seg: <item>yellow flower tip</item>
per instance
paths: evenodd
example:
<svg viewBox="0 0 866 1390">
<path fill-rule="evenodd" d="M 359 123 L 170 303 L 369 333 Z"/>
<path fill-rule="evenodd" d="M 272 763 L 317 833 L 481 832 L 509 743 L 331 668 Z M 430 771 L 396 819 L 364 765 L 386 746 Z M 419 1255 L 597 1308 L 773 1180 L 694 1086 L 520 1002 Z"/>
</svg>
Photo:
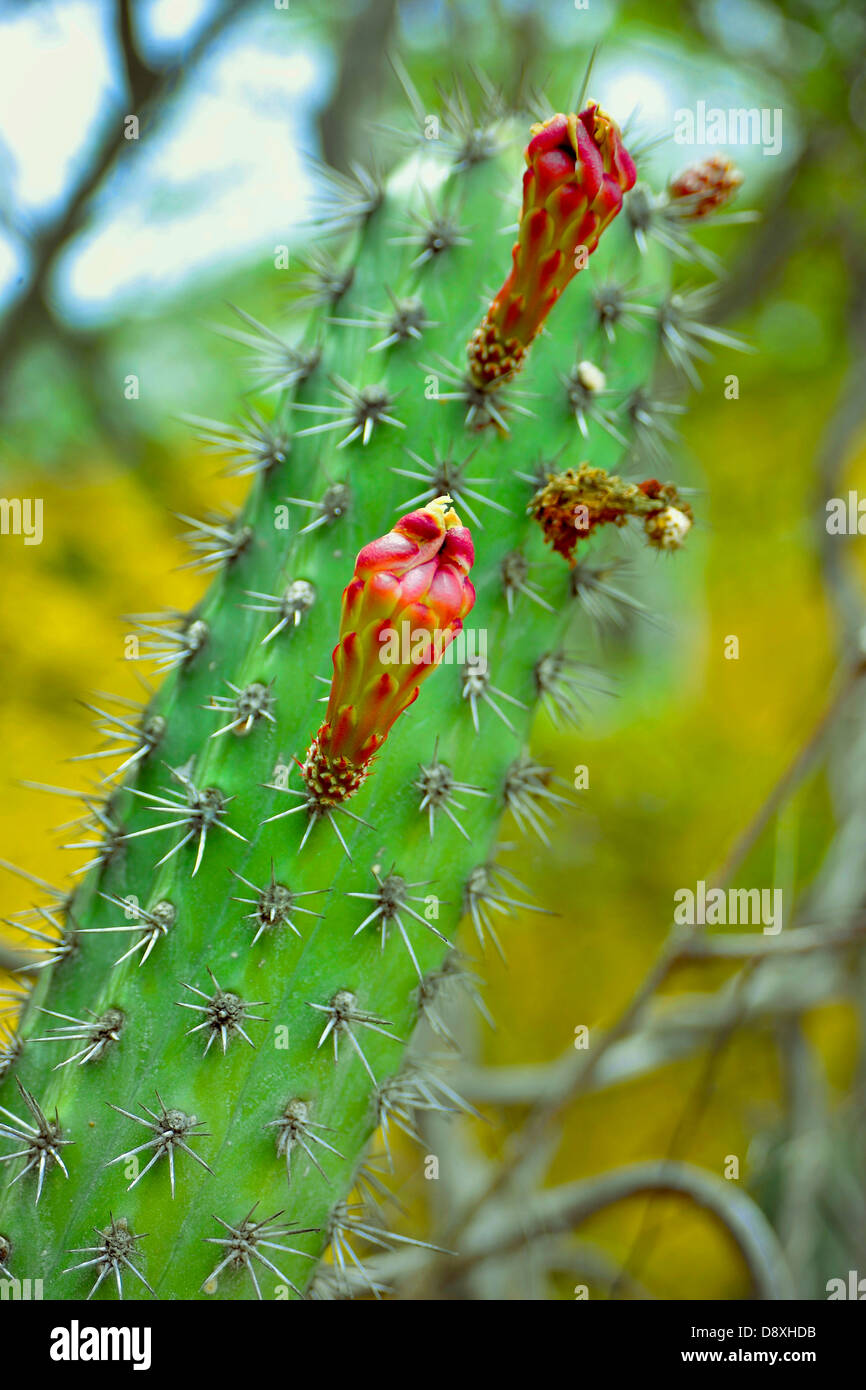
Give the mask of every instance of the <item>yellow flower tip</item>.
<svg viewBox="0 0 866 1390">
<path fill-rule="evenodd" d="M 530 127 L 533 138 L 555 123 L 565 122 L 569 140 L 576 154 L 580 150 L 578 134 L 581 124 L 581 114 L 577 112 L 557 113 L 544 121 L 535 123 Z M 602 147 L 612 132 L 619 134 L 619 128 L 613 118 L 594 102 L 590 102 L 589 107 L 593 108 L 593 124 L 592 135 L 598 146 Z"/>
<path fill-rule="evenodd" d="M 598 144 L 602 144 L 612 130 L 618 132 L 618 126 L 603 108 L 597 106 L 595 111 L 594 120 L 594 138 Z"/>
<path fill-rule="evenodd" d="M 446 530 L 456 526 L 462 526 L 462 522 L 453 507 L 450 495 L 446 494 L 431 501 L 427 506 L 427 510 L 432 511 L 442 523 Z"/>
</svg>

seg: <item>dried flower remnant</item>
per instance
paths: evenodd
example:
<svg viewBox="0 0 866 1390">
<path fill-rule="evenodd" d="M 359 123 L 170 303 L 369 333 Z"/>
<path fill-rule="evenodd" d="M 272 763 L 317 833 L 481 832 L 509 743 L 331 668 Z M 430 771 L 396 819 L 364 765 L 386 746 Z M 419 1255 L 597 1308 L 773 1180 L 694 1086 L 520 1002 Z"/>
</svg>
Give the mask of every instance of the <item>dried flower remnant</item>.
<svg viewBox="0 0 866 1390">
<path fill-rule="evenodd" d="M 549 544 L 574 567 L 576 546 L 600 526 L 610 523 L 621 528 L 631 516 L 642 519 L 648 544 L 657 549 L 667 551 L 680 548 L 692 524 L 693 515 L 689 504 L 681 498 L 675 486 L 650 479 L 638 484 L 629 483 L 585 462 L 577 468 L 551 475 L 545 485 L 537 491 L 527 510 L 540 525 Z"/>
<path fill-rule="evenodd" d="M 671 203 L 683 218 L 698 220 L 705 218 L 729 202 L 736 193 L 743 181 L 743 175 L 730 158 L 717 153 L 682 171 L 671 180 L 668 189 L 668 195 Z"/>
</svg>

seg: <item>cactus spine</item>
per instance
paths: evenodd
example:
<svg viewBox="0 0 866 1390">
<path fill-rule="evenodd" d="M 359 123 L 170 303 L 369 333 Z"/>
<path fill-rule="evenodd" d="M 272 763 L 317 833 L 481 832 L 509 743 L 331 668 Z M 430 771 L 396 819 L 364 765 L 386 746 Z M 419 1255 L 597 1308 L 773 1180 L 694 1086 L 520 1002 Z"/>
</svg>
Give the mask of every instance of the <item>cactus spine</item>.
<svg viewBox="0 0 866 1390">
<path fill-rule="evenodd" d="M 193 613 L 140 618 L 141 650 L 166 677 L 137 722 L 100 707 L 100 726 L 123 750 L 104 803 L 87 800 L 85 843 L 97 830 L 96 862 L 73 893 L 41 906 L 32 987 L 0 1094 L 2 1155 L 12 1183 L 0 1193 L 4 1267 L 18 1277 L 42 1277 L 47 1297 L 206 1298 L 298 1297 L 309 1290 L 318 1265 L 325 1286 L 340 1293 L 340 1267 L 371 1242 L 391 1241 L 350 1198 L 374 1131 L 407 1121 L 420 1097 L 405 1051 L 466 915 L 467 949 L 495 948 L 509 902 L 525 896 L 494 864 L 501 817 L 507 811 L 536 843 L 570 796 L 526 750 L 536 700 L 567 716 L 574 710 L 569 632 L 618 595 L 583 544 L 572 567 L 551 551 L 527 508 L 552 472 L 583 464 L 633 473 L 657 455 L 652 373 L 660 345 L 704 342 L 689 306 L 667 298 L 668 253 L 623 214 L 606 229 L 593 262 L 550 317 L 549 330 L 496 381 L 478 367 L 479 292 L 503 271 L 500 233 L 515 216 L 501 195 L 517 185 L 516 141 L 526 124 L 490 110 L 479 115 L 471 142 L 411 157 L 382 188 L 373 177 L 346 188 L 316 235 L 335 239 L 335 261 L 311 260 L 311 303 L 289 348 L 249 322 L 261 359 L 284 383 L 272 415 L 263 403 L 240 430 L 233 467 L 253 478 L 241 516 L 188 525 L 195 557 L 216 578 Z M 444 493 L 475 540 L 477 601 L 465 627 L 486 642 L 486 666 L 468 640 L 464 664 L 443 659 L 345 804 L 311 804 L 301 765 L 322 718 L 342 600 L 357 551 Z M 205 424 L 205 437 L 220 447 L 232 431 Z"/>
</svg>

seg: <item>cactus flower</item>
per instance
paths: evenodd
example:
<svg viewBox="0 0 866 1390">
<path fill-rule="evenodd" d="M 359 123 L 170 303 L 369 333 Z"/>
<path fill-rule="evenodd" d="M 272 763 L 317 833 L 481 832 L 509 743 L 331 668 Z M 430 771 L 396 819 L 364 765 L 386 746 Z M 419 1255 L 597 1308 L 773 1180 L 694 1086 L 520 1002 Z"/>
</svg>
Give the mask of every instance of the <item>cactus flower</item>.
<svg viewBox="0 0 866 1390">
<path fill-rule="evenodd" d="M 308 788 L 321 804 L 335 804 L 352 796 L 368 773 L 370 762 L 384 742 L 395 721 L 418 696 L 421 683 L 439 663 L 473 605 L 476 593 L 468 575 L 475 557 L 471 536 L 450 505 L 451 497 L 443 496 L 402 517 L 388 534 L 367 544 L 357 556 L 353 578 L 344 591 L 339 640 L 333 652 L 333 678 L 326 716 L 307 753 L 301 772 Z"/>
<path fill-rule="evenodd" d="M 532 128 L 532 137 L 525 153 L 527 167 L 523 179 L 523 199 L 518 238 L 512 251 L 513 268 L 468 346 L 471 375 L 478 386 L 496 387 L 519 369 L 529 347 L 563 290 L 597 246 L 602 233 L 621 209 L 624 194 L 635 184 L 636 167 L 624 147 L 618 127 L 598 105 L 591 101 L 579 115 L 556 115 Z"/>
</svg>

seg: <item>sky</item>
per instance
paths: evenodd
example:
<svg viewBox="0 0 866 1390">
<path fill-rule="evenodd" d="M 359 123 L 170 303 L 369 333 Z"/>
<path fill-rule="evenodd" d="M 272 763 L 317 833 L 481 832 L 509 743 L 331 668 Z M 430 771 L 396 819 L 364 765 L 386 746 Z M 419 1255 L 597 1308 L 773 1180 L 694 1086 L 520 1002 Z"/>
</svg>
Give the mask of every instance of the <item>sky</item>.
<svg viewBox="0 0 866 1390">
<path fill-rule="evenodd" d="M 172 292 L 191 271 L 211 269 L 282 242 L 306 212 L 310 189 L 301 154 L 312 147 L 311 116 L 328 88 L 328 54 L 302 41 L 276 46 L 272 31 L 284 15 L 271 9 L 239 24 L 229 41 L 216 46 L 161 129 L 137 149 L 132 141 L 128 166 L 105 191 L 104 210 L 76 240 L 62 264 L 55 289 L 65 313 L 76 319 L 99 317 L 130 293 Z M 16 224 L 37 227 L 56 210 L 83 154 L 91 147 L 105 118 L 124 123 L 124 96 L 115 79 L 109 5 L 97 0 L 63 0 L 63 4 L 38 3 L 0 21 L 0 208 L 14 207 Z M 146 54 L 163 57 L 194 34 L 210 7 L 208 0 L 156 0 L 142 8 L 141 43 Z M 27 263 L 21 237 L 0 227 L 0 304 L 10 296 Z"/>
</svg>

